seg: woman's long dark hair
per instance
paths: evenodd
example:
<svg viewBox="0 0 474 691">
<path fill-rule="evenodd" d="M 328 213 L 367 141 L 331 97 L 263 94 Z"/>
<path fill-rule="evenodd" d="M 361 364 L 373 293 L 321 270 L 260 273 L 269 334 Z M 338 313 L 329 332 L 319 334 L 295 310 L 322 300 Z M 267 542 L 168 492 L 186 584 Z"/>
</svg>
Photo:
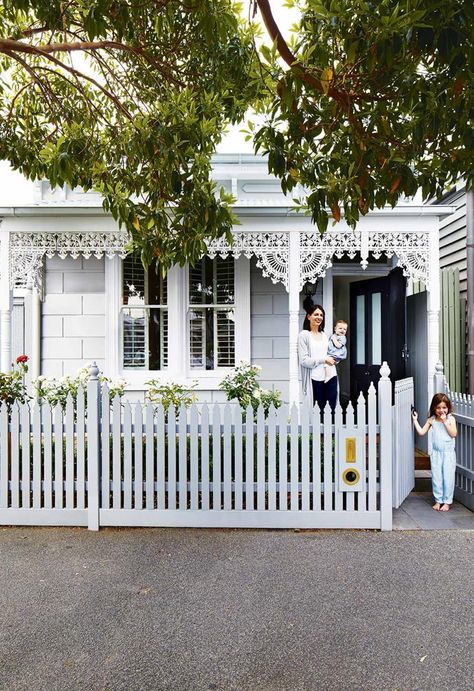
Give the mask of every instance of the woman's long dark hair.
<svg viewBox="0 0 474 691">
<path fill-rule="evenodd" d="M 325 325 L 325 310 L 321 305 L 312 303 L 311 297 L 307 297 L 303 302 L 303 307 L 306 312 L 306 314 L 303 325 L 303 330 L 311 331 L 310 321 L 309 323 L 308 315 L 312 315 L 316 309 L 322 310 L 323 318 L 319 331 L 324 331 Z"/>
</svg>

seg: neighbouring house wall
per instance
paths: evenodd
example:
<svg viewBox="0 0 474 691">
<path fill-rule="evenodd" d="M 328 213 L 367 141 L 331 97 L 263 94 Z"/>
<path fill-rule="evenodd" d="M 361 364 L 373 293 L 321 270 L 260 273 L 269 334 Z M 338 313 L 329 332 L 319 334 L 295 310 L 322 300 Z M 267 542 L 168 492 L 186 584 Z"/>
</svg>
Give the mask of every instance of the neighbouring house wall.
<svg viewBox="0 0 474 691">
<path fill-rule="evenodd" d="M 466 281 L 467 277 L 466 244 L 466 196 L 463 191 L 454 198 L 449 200 L 449 203 L 455 205 L 457 208 L 456 212 L 445 218 L 440 221 L 440 269 L 448 268 L 459 269 L 460 289 L 460 295 L 465 298 L 467 285 Z"/>
<path fill-rule="evenodd" d="M 104 369 L 105 335 L 105 292 L 104 259 L 78 259 L 54 257 L 45 261 L 45 297 L 42 307 L 41 334 L 41 373 L 47 376 L 61 376 L 69 374 L 75 374 L 77 370 L 95 360 L 100 368 Z"/>
</svg>

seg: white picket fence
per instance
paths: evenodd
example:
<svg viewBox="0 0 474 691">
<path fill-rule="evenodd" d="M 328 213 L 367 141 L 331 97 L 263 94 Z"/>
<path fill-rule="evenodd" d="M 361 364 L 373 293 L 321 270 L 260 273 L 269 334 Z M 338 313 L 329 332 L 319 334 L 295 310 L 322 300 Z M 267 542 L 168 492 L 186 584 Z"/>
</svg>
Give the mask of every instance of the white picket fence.
<svg viewBox="0 0 474 691">
<path fill-rule="evenodd" d="M 361 394 L 356 409 L 336 407 L 334 421 L 327 407 L 321 421 L 319 410 L 284 406 L 265 415 L 262 409 L 242 411 L 238 406 L 207 406 L 164 410 L 155 406 L 122 402 L 118 397 L 110 402 L 107 386 L 101 388 L 95 367 L 87 387 L 87 404 L 80 390 L 75 406 L 70 397 L 64 411 L 58 405 L 53 411 L 48 404 L 14 405 L 10 413 L 4 403 L 0 412 L 0 523 L 28 525 L 77 525 L 97 529 L 101 526 L 158 526 L 304 528 L 376 528 L 390 531 L 392 523 L 392 386 L 387 365 L 383 365 L 377 391 L 371 386 L 366 401 Z"/>
<path fill-rule="evenodd" d="M 456 450 L 455 498 L 472 510 L 474 510 L 474 396 L 451 391 L 444 376 L 442 363 L 436 364 L 436 370 L 434 387 L 436 392 L 443 392 L 449 397 L 453 404 L 453 410 L 457 425 Z"/>
</svg>

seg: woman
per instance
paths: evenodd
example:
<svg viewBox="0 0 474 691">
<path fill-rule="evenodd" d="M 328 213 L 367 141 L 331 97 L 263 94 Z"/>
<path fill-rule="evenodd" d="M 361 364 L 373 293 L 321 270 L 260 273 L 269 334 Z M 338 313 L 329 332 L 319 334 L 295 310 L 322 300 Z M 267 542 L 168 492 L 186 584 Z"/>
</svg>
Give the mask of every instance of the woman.
<svg viewBox="0 0 474 691">
<path fill-rule="evenodd" d="M 337 399 L 337 375 L 335 365 L 335 359 L 327 354 L 328 346 L 328 338 L 324 332 L 325 320 L 325 311 L 321 305 L 316 304 L 306 308 L 307 314 L 303 325 L 303 329 L 298 335 L 298 352 L 301 374 L 304 399 L 312 406 L 317 402 L 321 412 L 329 401 L 330 409 L 334 411 Z M 332 375 L 329 380 L 325 382 L 325 364 L 332 367 Z"/>
</svg>

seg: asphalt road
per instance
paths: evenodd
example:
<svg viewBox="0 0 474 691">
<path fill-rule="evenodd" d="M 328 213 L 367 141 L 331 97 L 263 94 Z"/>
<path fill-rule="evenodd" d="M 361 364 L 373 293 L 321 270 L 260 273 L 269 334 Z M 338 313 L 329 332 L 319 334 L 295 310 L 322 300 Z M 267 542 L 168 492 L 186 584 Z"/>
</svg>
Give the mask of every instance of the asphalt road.
<svg viewBox="0 0 474 691">
<path fill-rule="evenodd" d="M 377 533 L 364 531 L 267 531 L 148 529 L 102 529 L 98 534 L 79 529 L 33 528 L 1 528 L 0 533 L 0 690 L 97 690 L 286 690 L 473 690 L 472 664 L 474 645 L 474 532 L 450 531 Z"/>
</svg>

